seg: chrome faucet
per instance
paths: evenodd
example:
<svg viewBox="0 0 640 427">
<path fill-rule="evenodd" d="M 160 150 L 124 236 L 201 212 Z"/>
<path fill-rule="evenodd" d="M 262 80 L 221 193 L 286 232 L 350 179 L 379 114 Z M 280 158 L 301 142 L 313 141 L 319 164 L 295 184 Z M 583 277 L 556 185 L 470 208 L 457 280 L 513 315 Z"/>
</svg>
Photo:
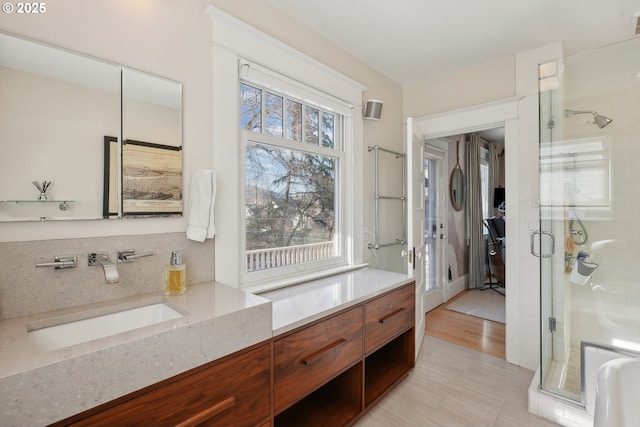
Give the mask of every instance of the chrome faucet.
<svg viewBox="0 0 640 427">
<path fill-rule="evenodd" d="M 88 254 L 88 266 L 95 266 L 99 265 L 103 268 L 105 276 L 105 280 L 106 284 L 111 284 L 118 283 L 119 279 L 119 276 L 117 268 L 117 264 L 109 260 L 107 252 L 96 252 Z"/>
</svg>

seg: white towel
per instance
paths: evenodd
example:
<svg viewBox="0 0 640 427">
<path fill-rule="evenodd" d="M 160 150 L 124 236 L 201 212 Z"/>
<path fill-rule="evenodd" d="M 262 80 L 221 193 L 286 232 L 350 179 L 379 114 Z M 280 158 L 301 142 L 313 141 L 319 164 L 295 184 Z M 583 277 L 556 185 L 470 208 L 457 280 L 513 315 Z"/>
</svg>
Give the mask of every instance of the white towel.
<svg viewBox="0 0 640 427">
<path fill-rule="evenodd" d="M 204 242 L 206 238 L 213 238 L 215 235 L 214 210 L 216 191 L 216 176 L 214 171 L 209 169 L 200 169 L 195 171 L 191 178 L 190 193 L 188 211 L 188 224 L 186 232 L 187 239 L 200 242 Z"/>
</svg>

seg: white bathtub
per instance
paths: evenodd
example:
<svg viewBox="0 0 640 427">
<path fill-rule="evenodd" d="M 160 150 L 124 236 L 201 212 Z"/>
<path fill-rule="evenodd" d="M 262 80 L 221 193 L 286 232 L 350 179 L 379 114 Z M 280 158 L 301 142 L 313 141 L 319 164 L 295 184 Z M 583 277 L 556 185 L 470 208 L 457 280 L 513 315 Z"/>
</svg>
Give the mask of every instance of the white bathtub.
<svg viewBox="0 0 640 427">
<path fill-rule="evenodd" d="M 621 358 L 612 360 L 603 364 L 598 373 L 594 422 L 594 427 L 623 427 L 640 426 L 640 407 L 637 396 L 640 391 L 640 358 Z"/>
<path fill-rule="evenodd" d="M 640 296 L 637 291 L 637 285 L 620 285 L 616 286 L 603 283 L 593 283 L 592 290 L 596 303 L 595 307 L 599 324 L 608 332 L 607 335 L 620 338 L 632 342 L 640 342 Z"/>
</svg>

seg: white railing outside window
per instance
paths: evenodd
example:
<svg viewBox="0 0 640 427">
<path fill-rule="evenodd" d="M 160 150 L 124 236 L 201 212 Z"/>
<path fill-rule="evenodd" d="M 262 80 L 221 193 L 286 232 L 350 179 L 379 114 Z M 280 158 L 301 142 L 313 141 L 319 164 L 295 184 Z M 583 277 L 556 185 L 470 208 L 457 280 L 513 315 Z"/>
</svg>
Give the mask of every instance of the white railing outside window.
<svg viewBox="0 0 640 427">
<path fill-rule="evenodd" d="M 328 258 L 333 254 L 334 241 L 323 242 L 310 244 L 255 250 L 250 250 L 246 251 L 246 264 L 247 272 L 258 271 L 278 267 L 318 260 Z"/>
</svg>

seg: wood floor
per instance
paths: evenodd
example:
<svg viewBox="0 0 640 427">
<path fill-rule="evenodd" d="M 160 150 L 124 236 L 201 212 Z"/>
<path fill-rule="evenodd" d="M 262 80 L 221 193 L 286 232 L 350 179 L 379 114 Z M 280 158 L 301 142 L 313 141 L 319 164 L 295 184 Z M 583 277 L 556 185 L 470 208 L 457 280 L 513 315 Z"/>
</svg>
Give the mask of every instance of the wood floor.
<svg viewBox="0 0 640 427">
<path fill-rule="evenodd" d="M 451 300 L 426 314 L 426 334 L 478 351 L 505 359 L 505 325 L 501 323 L 487 320 L 446 309 L 446 306 L 469 291 L 465 291 L 459 294 Z"/>
</svg>

